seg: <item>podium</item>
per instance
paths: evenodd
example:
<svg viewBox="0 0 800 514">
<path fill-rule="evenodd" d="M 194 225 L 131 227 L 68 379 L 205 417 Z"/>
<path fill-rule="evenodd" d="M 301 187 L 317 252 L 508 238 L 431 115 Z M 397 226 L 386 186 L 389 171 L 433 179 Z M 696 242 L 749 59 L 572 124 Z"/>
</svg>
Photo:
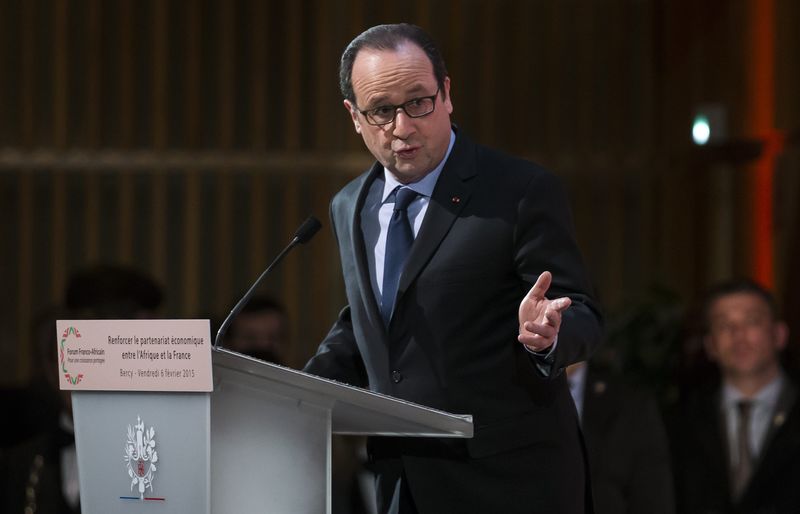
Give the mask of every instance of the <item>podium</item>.
<svg viewBox="0 0 800 514">
<path fill-rule="evenodd" d="M 72 391 L 72 398 L 83 514 L 132 513 L 220 513 L 243 512 L 276 513 L 322 513 L 331 511 L 331 434 L 424 437 L 472 437 L 472 416 L 446 413 L 259 360 L 224 349 L 212 350 L 213 392 Z"/>
</svg>

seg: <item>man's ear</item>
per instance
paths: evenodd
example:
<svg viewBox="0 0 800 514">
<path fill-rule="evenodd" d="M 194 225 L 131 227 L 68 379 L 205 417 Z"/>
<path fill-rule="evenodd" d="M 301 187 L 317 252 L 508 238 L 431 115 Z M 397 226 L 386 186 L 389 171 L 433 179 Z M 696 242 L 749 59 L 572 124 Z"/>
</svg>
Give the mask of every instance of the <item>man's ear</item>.
<svg viewBox="0 0 800 514">
<path fill-rule="evenodd" d="M 448 75 L 444 81 L 444 91 L 442 92 L 443 96 L 443 102 L 448 114 L 453 114 L 453 107 L 452 100 L 450 96 L 450 79 Z"/>
<path fill-rule="evenodd" d="M 355 131 L 360 134 L 361 132 L 361 127 L 360 122 L 358 118 L 358 112 L 356 108 L 349 100 L 346 99 L 343 101 L 345 109 L 346 109 L 350 115 L 354 125 Z"/>
<path fill-rule="evenodd" d="M 788 339 L 789 331 L 788 327 L 786 323 L 782 321 L 779 321 L 775 323 L 773 330 L 775 344 L 778 351 L 782 351 L 785 347 L 787 343 Z"/>
</svg>

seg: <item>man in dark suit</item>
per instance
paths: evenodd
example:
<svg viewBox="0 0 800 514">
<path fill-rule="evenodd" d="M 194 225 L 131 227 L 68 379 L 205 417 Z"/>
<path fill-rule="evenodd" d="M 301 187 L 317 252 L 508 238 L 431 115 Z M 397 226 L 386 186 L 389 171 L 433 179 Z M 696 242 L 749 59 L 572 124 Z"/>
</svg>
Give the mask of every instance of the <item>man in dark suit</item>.
<svg viewBox="0 0 800 514">
<path fill-rule="evenodd" d="M 474 415 L 475 435 L 471 440 L 373 438 L 369 443 L 370 466 L 376 473 L 377 500 L 380 512 L 517 512 L 582 513 L 592 510 L 578 422 L 562 370 L 570 363 L 587 358 L 600 338 L 600 316 L 592 298 L 574 238 L 566 199 L 558 180 L 538 166 L 477 145 L 451 124 L 450 81 L 440 54 L 430 37 L 417 27 L 404 24 L 373 27 L 353 40 L 342 55 L 340 82 L 345 106 L 357 131 L 377 161 L 371 169 L 346 186 L 332 200 L 331 217 L 338 244 L 349 303 L 305 370 L 439 409 Z"/>
<path fill-rule="evenodd" d="M 800 512 L 800 403 L 796 401 L 797 388 L 781 368 L 779 356 L 786 343 L 788 332 L 785 324 L 778 319 L 772 294 L 751 281 L 736 281 L 719 285 L 709 294 L 705 310 L 708 331 L 704 340 L 706 352 L 719 368 L 722 383 L 689 396 L 675 421 L 675 476 L 679 512 L 689 514 L 779 514 Z"/>
<path fill-rule="evenodd" d="M 569 366 L 567 370 L 569 384 L 580 418 L 589 458 L 596 514 L 672 514 L 676 511 L 667 437 L 664 425 L 655 399 L 652 394 L 627 384 L 618 377 L 599 371 L 593 366 L 583 362 Z"/>
</svg>

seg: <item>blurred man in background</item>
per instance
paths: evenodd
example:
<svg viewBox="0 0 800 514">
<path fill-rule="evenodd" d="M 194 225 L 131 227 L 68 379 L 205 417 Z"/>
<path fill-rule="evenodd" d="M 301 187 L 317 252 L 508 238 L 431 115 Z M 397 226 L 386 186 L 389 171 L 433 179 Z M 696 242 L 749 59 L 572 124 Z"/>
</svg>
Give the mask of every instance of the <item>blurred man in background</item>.
<svg viewBox="0 0 800 514">
<path fill-rule="evenodd" d="M 719 367 L 721 382 L 709 390 L 695 391 L 687 397 L 675 422 L 675 475 L 679 512 L 690 514 L 733 513 L 800 513 L 800 405 L 797 401 L 797 387 L 783 371 L 779 357 L 787 342 L 788 329 L 778 317 L 774 300 L 770 292 L 750 281 L 735 281 L 718 285 L 709 294 L 705 304 L 706 334 L 704 340 L 706 354 Z"/>
<path fill-rule="evenodd" d="M 600 372 L 584 361 L 567 367 L 567 372 L 570 389 L 580 418 L 588 453 L 596 514 L 674 514 L 675 506 L 667 436 L 655 398 L 650 393 L 629 386 L 617 378 Z"/>
<path fill-rule="evenodd" d="M 225 338 L 223 346 L 228 349 L 254 357 L 265 361 L 285 365 L 288 348 L 288 323 L 285 308 L 272 298 L 265 296 L 255 296 L 250 300 L 236 317 L 232 321 Z"/>
<path fill-rule="evenodd" d="M 25 401 L 32 405 L 25 411 L 33 414 L 35 420 L 26 420 L 25 425 L 37 427 L 27 440 L 4 451 L 0 459 L 0 513 L 27 512 L 42 514 L 76 514 L 80 512 L 78 475 L 70 392 L 59 390 L 59 378 L 56 343 L 56 319 L 145 319 L 154 317 L 163 297 L 160 287 L 148 276 L 134 269 L 104 265 L 81 270 L 70 277 L 65 295 L 66 309 L 52 309 L 38 317 L 33 330 L 35 340 L 33 344 L 37 366 L 30 390 L 34 392 Z"/>
</svg>

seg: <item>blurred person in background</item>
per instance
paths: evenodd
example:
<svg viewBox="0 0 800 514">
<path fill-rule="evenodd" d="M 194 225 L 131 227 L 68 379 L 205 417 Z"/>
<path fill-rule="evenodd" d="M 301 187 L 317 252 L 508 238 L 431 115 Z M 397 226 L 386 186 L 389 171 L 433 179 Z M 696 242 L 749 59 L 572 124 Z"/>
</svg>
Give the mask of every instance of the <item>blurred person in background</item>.
<svg viewBox="0 0 800 514">
<path fill-rule="evenodd" d="M 683 400 L 673 424 L 675 479 L 679 512 L 689 514 L 771 514 L 800 513 L 800 405 L 797 401 L 797 387 L 781 366 L 780 356 L 787 343 L 788 329 L 780 319 L 771 293 L 751 280 L 720 283 L 709 292 L 704 307 L 705 326 L 704 347 L 709 358 L 719 369 L 720 379 L 713 387 L 691 390 Z"/>
<path fill-rule="evenodd" d="M 59 389 L 56 319 L 144 319 L 154 317 L 163 297 L 160 287 L 148 276 L 136 270 L 117 266 L 103 265 L 81 270 L 70 277 L 65 295 L 66 309 L 50 309 L 38 317 L 33 328 L 36 369 L 31 389 L 39 392 L 28 401 L 41 402 L 42 408 L 30 408 L 25 411 L 35 413 L 37 419 L 30 424 L 38 428 L 27 440 L 5 450 L 0 457 L 0 513 L 75 514 L 80 513 L 78 476 L 70 393 Z"/>
<path fill-rule="evenodd" d="M 589 464 L 596 514 L 674 514 L 675 506 L 668 443 L 665 428 L 654 396 L 648 392 L 632 387 L 620 379 L 601 372 L 586 362 L 580 362 L 567 367 L 568 382 L 580 419 L 589 458 Z"/>
<path fill-rule="evenodd" d="M 269 362 L 286 365 L 286 357 L 288 350 L 288 322 L 284 306 L 268 296 L 254 296 L 244 307 L 241 311 L 232 321 L 225 337 L 223 345 L 225 348 Z"/>
</svg>

